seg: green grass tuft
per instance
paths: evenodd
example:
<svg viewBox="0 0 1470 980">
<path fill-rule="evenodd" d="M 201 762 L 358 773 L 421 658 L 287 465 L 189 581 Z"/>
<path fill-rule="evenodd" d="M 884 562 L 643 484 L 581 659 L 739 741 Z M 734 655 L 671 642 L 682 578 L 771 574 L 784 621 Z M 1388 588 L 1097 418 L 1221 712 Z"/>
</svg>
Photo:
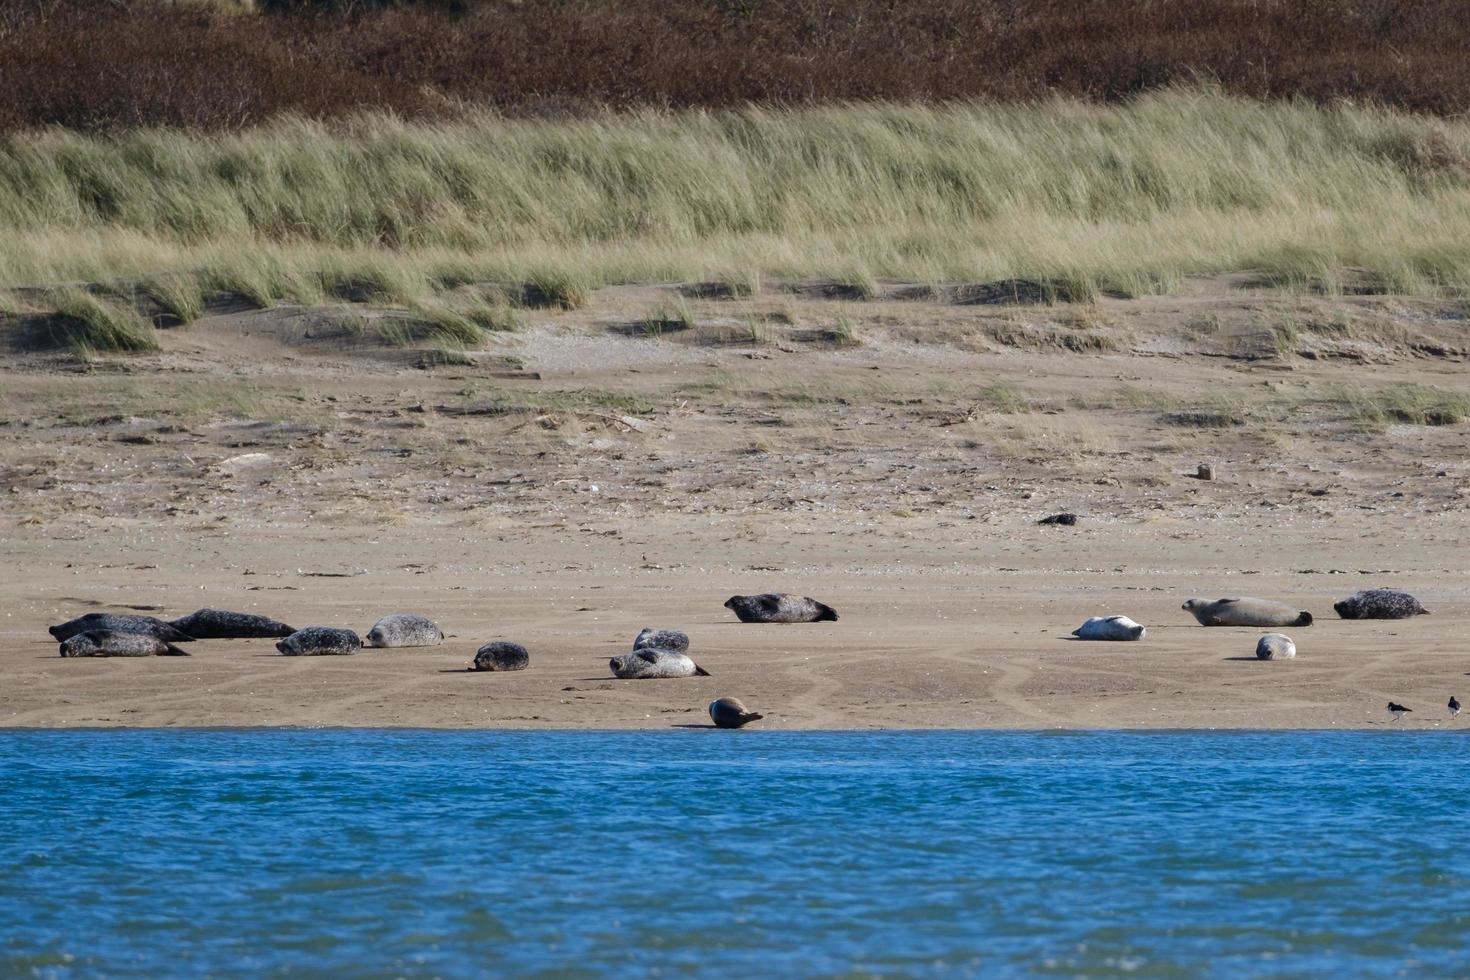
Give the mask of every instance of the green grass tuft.
<svg viewBox="0 0 1470 980">
<path fill-rule="evenodd" d="M 76 287 L 48 293 L 43 305 L 55 312 L 52 328 L 53 338 L 59 343 L 70 348 L 79 359 L 88 360 L 96 352 L 134 353 L 156 351 L 159 346 L 154 328 L 131 306 L 114 301 L 104 300 Z"/>
</svg>

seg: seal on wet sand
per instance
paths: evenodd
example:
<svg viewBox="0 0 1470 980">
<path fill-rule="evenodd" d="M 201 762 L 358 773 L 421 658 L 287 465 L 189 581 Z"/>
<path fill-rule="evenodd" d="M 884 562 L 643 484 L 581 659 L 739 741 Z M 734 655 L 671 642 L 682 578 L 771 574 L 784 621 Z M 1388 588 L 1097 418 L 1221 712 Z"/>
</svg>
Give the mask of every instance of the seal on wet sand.
<svg viewBox="0 0 1470 980">
<path fill-rule="evenodd" d="M 529 663 L 529 656 L 526 648 L 516 643 L 505 641 L 496 641 L 481 646 L 476 653 L 471 671 L 509 671 L 525 669 Z"/>
<path fill-rule="evenodd" d="M 614 675 L 621 679 L 678 678 L 710 675 L 685 654 L 663 650 L 646 649 L 611 658 L 609 664 Z"/>
<path fill-rule="evenodd" d="M 709 706 L 709 714 L 716 727 L 724 729 L 738 729 L 749 723 L 763 718 L 762 714 L 748 711 L 741 701 L 735 698 L 723 697 L 712 702 Z"/>
<path fill-rule="evenodd" d="M 170 622 L 171 626 L 190 637 L 202 639 L 283 638 L 296 631 L 292 627 L 264 616 L 207 608 Z"/>
<path fill-rule="evenodd" d="M 1333 608 L 1342 619 L 1400 619 L 1429 613 L 1415 597 L 1405 592 L 1389 589 L 1371 589 L 1360 591 L 1334 604 Z"/>
<path fill-rule="evenodd" d="M 1077 629 L 1073 631 L 1072 635 L 1082 640 L 1102 640 L 1117 641 L 1140 640 L 1146 636 L 1146 628 L 1125 616 L 1117 615 L 1108 617 L 1091 617 Z"/>
<path fill-rule="evenodd" d="M 153 637 L 165 642 L 187 642 L 193 639 L 192 635 L 183 632 L 171 624 L 152 617 L 123 614 L 99 613 L 90 613 L 49 628 L 48 632 L 59 642 L 83 632 L 92 631 L 105 631 L 140 634 Z"/>
<path fill-rule="evenodd" d="M 442 630 L 432 620 L 417 614 L 397 613 L 380 618 L 365 635 L 366 645 L 378 648 L 428 646 L 441 644 L 444 637 Z"/>
<path fill-rule="evenodd" d="M 361 647 L 361 641 L 356 633 L 348 629 L 318 626 L 312 626 L 298 630 L 287 637 L 278 641 L 275 645 L 282 655 L 297 656 L 351 655 Z"/>
<path fill-rule="evenodd" d="M 1277 602 L 1255 598 L 1241 597 L 1212 600 L 1193 598 L 1181 605 L 1203 626 L 1249 626 L 1262 627 L 1285 626 L 1310 626 L 1314 620 L 1311 614 Z"/>
<path fill-rule="evenodd" d="M 838 620 L 838 615 L 833 608 L 811 598 L 785 594 L 768 593 L 756 595 L 734 595 L 724 603 L 725 608 L 733 610 L 742 623 L 801 623 Z"/>
<path fill-rule="evenodd" d="M 1261 636 L 1258 640 L 1255 650 L 1255 656 L 1261 660 L 1287 659 L 1296 657 L 1296 647 L 1294 641 L 1288 636 L 1278 633 L 1269 633 Z"/>
<path fill-rule="evenodd" d="M 122 632 L 107 630 L 89 630 L 69 637 L 60 643 L 60 657 L 136 657 L 159 656 L 189 656 L 188 652 L 174 645 L 147 634 Z"/>
<path fill-rule="evenodd" d="M 689 646 L 689 637 L 682 631 L 651 628 L 645 628 L 636 637 L 633 644 L 633 650 L 652 649 L 681 653 L 687 653 Z"/>
</svg>

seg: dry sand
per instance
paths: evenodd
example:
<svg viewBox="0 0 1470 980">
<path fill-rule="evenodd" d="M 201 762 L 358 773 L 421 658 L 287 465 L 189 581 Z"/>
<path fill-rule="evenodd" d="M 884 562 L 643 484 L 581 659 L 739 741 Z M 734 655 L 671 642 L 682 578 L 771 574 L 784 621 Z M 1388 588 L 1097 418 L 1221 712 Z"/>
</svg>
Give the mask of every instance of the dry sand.
<svg viewBox="0 0 1470 980">
<path fill-rule="evenodd" d="M 1305 299 L 1258 294 L 1216 281 L 1176 299 L 1110 301 L 1093 310 L 969 308 L 922 302 L 842 303 L 784 295 L 695 304 L 700 328 L 654 339 L 627 336 L 641 312 L 668 298 L 660 289 L 604 290 L 584 312 L 539 316 L 468 365 L 415 368 L 415 354 L 317 335 L 311 311 L 228 312 L 164 334 L 164 354 L 106 361 L 81 374 L 56 355 L 12 352 L 0 373 L 0 550 L 0 726 L 357 726 L 649 728 L 708 724 L 704 705 L 719 695 L 739 696 L 774 728 L 1385 728 L 1390 698 L 1416 709 L 1399 727 L 1452 727 L 1442 708 L 1451 693 L 1470 697 L 1470 572 L 1465 568 L 1470 424 L 1365 426 L 1332 401 L 1347 392 L 1419 384 L 1466 390 L 1459 311 L 1395 298 Z M 388 611 L 425 612 L 449 634 L 443 646 L 332 658 L 281 658 L 270 641 L 199 641 L 188 658 L 62 660 L 44 627 L 89 610 L 140 610 L 169 618 L 206 606 L 264 613 L 294 624 L 367 627 Z M 1294 661 L 1255 662 L 1253 629 L 1203 629 L 1178 607 L 1190 595 L 1278 597 L 1315 613 Z M 606 666 L 645 625 L 685 629 L 707 679 L 617 682 Z M 840 610 L 837 624 L 743 626 L 720 604 L 731 593 L 769 590 L 813 594 Z M 1339 622 L 1331 602 L 1371 585 L 1412 590 L 1434 614 L 1397 622 Z M 1083 643 L 1067 637 L 1086 617 L 1116 612 L 1148 626 L 1143 643 Z M 465 672 L 476 647 L 493 639 L 516 639 L 531 651 L 531 669 L 507 674 Z M 1290 315 L 1351 323 L 1263 351 L 1258 327 Z M 1036 527 L 1035 519 L 1064 509 L 1083 515 L 1078 527 Z M 858 345 L 832 342 L 838 315 L 851 323 Z M 1103 351 L 1073 352 L 1077 337 L 1107 337 Z M 1214 483 L 1188 476 L 1205 459 L 1220 471 Z M 1200 428 L 1197 412 L 1240 416 Z"/>
</svg>

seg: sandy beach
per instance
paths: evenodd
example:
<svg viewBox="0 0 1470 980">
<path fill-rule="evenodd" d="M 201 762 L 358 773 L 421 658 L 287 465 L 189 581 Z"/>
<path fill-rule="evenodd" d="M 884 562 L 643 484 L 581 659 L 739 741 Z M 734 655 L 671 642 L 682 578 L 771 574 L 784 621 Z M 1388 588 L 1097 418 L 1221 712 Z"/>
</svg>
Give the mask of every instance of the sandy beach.
<svg viewBox="0 0 1470 980">
<path fill-rule="evenodd" d="M 545 314 L 464 364 L 424 364 L 422 352 L 359 345 L 320 331 L 314 310 L 224 311 L 163 335 L 162 354 L 104 360 L 81 373 L 61 355 L 16 354 L 1 368 L 0 533 L 0 726 L 345 726 L 657 728 L 708 724 L 704 705 L 721 694 L 741 697 L 773 728 L 1265 728 L 1450 727 L 1443 702 L 1470 693 L 1470 575 L 1465 566 L 1468 425 L 1366 424 L 1354 398 L 1407 385 L 1464 391 L 1459 312 L 1390 296 L 1303 300 L 1205 281 L 1181 297 L 1100 303 L 1081 325 L 1071 307 L 992 308 L 909 301 L 838 302 L 796 293 L 696 303 L 697 327 L 654 337 L 628 327 L 669 288 L 606 289 L 579 313 Z M 293 624 L 367 627 L 386 612 L 430 614 L 448 634 L 441 647 L 298 659 L 277 656 L 270 640 L 195 642 L 191 658 L 62 660 L 45 627 L 88 611 L 117 610 L 174 618 L 205 606 L 263 613 Z M 1292 662 L 1256 662 L 1256 629 L 1200 628 L 1179 606 L 1187 597 L 1274 597 L 1315 613 Z M 645 625 L 684 629 L 707 679 L 618 682 L 606 666 Z M 731 594 L 771 590 L 812 594 L 839 609 L 837 624 L 743 626 L 720 604 Z M 1411 590 L 1433 613 L 1406 621 L 1340 622 L 1332 601 L 1374 585 Z M 1067 635 L 1087 617 L 1119 612 L 1149 627 L 1144 643 L 1083 643 Z M 1352 324 L 1339 334 L 1301 332 L 1287 349 L 1262 352 L 1258 325 L 1290 315 Z M 509 674 L 465 672 L 476 647 L 499 638 L 528 647 L 531 669 Z M 1082 515 L 1077 527 L 1037 527 L 1036 519 L 1063 510 Z M 1416 710 L 1397 724 L 1382 709 L 1390 698 Z M 761 337 L 740 337 L 738 323 L 758 315 Z M 1200 461 L 1216 465 L 1218 480 L 1194 479 Z M 839 315 L 852 337 L 830 336 Z M 1079 352 L 1076 336 L 1105 338 Z"/>
</svg>

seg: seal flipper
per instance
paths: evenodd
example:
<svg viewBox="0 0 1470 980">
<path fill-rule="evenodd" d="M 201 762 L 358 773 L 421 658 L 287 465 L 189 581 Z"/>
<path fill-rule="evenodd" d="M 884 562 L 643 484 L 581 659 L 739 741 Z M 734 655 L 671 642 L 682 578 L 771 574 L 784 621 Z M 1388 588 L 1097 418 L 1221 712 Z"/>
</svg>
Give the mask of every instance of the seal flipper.
<svg viewBox="0 0 1470 980">
<path fill-rule="evenodd" d="M 170 643 L 164 643 L 165 650 L 158 656 L 191 656 L 189 652 L 178 647 Z"/>
<path fill-rule="evenodd" d="M 763 714 L 751 712 L 746 712 L 741 717 L 741 723 L 744 724 L 763 719 Z"/>
<path fill-rule="evenodd" d="M 696 664 L 695 667 L 695 676 L 711 676 L 708 671 Z"/>
</svg>

